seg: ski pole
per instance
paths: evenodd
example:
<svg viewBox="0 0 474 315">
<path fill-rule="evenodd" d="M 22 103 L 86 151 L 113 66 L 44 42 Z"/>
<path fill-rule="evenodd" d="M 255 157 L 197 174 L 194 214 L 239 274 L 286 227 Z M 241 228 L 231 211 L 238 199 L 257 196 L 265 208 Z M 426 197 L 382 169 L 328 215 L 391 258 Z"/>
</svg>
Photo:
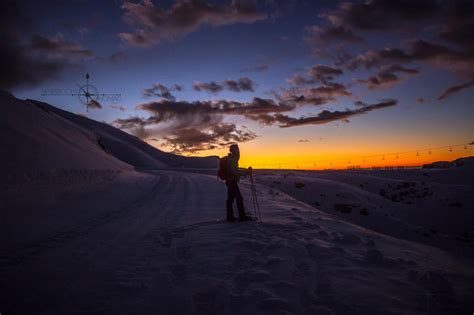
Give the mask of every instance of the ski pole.
<svg viewBox="0 0 474 315">
<path fill-rule="evenodd" d="M 262 222 L 260 208 L 257 195 L 256 190 L 255 184 L 253 179 L 253 175 L 251 173 L 251 185 L 252 193 L 255 205 L 255 211 L 257 219 L 261 222 Z"/>
<path fill-rule="evenodd" d="M 254 190 L 252 174 L 250 174 L 251 191 L 252 195 L 252 199 L 254 214 L 255 218 L 258 218 L 257 214 L 256 203 L 255 199 Z"/>
</svg>

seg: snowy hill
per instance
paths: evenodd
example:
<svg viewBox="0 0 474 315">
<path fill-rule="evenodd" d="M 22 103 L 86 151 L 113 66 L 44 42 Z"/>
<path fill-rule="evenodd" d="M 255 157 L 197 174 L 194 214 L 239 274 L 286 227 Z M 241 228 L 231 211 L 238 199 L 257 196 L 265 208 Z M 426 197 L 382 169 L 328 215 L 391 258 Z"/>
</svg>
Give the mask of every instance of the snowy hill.
<svg viewBox="0 0 474 315">
<path fill-rule="evenodd" d="M 23 101 L 6 92 L 0 91 L 0 102 L 3 112 L 0 118 L 0 130 L 2 134 L 2 148 L 8 153 L 2 155 L 0 170 L 1 175 L 46 172 L 56 169 L 72 169 L 121 170 L 134 168 L 166 168 L 173 167 L 196 168 L 214 168 L 218 165 L 216 157 L 199 158 L 195 157 L 183 157 L 160 151 L 137 138 L 111 126 L 57 108 L 46 103 L 32 100 Z"/>
<path fill-rule="evenodd" d="M 465 169 L 469 169 L 473 170 L 474 168 L 474 157 L 466 157 L 464 158 L 460 158 L 450 162 L 448 161 L 439 161 L 428 164 L 423 165 L 423 169 L 441 168 L 460 167 Z"/>
</svg>

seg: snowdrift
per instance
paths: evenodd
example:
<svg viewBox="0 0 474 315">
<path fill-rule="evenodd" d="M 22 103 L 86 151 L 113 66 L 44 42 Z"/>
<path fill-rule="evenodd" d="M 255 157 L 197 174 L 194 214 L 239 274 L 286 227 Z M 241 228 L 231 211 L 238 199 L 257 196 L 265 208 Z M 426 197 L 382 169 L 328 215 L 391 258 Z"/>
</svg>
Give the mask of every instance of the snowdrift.
<svg viewBox="0 0 474 315">
<path fill-rule="evenodd" d="M 136 168 L 217 168 L 217 157 L 185 157 L 163 152 L 151 146 L 137 138 L 109 125 L 59 109 L 46 103 L 33 100 L 23 101 L 4 91 L 0 91 L 0 100 L 4 113 L 0 119 L 0 130 L 2 134 L 2 147 L 6 153 L 1 158 L 0 174 L 4 175 L 33 174 L 42 173 L 60 169 L 71 169 L 120 170 Z"/>
</svg>

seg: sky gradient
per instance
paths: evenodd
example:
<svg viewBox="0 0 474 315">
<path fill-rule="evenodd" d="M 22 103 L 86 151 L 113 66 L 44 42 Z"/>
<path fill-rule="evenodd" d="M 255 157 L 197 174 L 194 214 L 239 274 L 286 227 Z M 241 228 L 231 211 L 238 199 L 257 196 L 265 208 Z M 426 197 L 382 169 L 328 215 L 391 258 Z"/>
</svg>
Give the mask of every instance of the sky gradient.
<svg viewBox="0 0 474 315">
<path fill-rule="evenodd" d="M 0 88 L 10 91 L 17 97 L 41 100 L 63 109 L 109 123 L 139 137 L 160 149 L 186 155 L 225 155 L 230 142 L 239 142 L 242 154 L 241 165 L 248 166 L 294 168 L 344 168 L 351 165 L 414 165 L 472 155 L 473 145 L 449 147 L 474 141 L 474 34 L 474 1 L 394 1 L 384 0 L 362 1 L 245 1 L 95 1 L 77 0 L 66 3 L 51 1 L 6 1 L 1 3 L 2 69 Z M 85 73 L 91 74 L 90 82 L 102 93 L 121 93 L 119 98 L 101 97 L 86 113 L 86 107 L 74 96 L 41 95 L 46 92 L 67 91 L 85 84 Z M 439 148 L 430 153 L 424 148 Z"/>
</svg>

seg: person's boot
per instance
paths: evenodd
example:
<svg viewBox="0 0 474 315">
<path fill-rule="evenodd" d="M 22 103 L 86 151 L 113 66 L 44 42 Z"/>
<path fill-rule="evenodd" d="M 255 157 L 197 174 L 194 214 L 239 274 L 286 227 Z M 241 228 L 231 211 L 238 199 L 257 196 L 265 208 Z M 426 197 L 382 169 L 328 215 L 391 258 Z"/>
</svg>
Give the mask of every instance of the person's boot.
<svg viewBox="0 0 474 315">
<path fill-rule="evenodd" d="M 245 215 L 241 217 L 239 215 L 239 220 L 240 222 L 249 221 L 254 221 L 254 218 L 248 215 Z"/>
<path fill-rule="evenodd" d="M 234 222 L 238 220 L 233 216 L 233 209 L 229 209 L 228 207 L 227 212 L 226 221 L 230 222 Z"/>
</svg>

